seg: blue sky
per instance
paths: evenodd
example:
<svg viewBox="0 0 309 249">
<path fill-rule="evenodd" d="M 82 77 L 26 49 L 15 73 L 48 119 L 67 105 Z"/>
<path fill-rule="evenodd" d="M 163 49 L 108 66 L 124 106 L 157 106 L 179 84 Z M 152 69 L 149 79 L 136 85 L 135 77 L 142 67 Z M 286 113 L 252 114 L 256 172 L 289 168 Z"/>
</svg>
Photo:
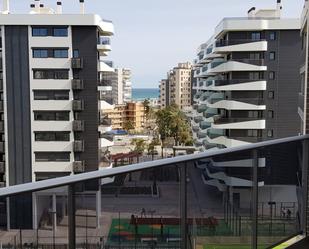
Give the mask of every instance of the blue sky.
<svg viewBox="0 0 309 249">
<path fill-rule="evenodd" d="M 108 59 L 113 60 L 117 66 L 131 68 L 133 75 L 133 87 L 157 87 L 159 80 L 165 77 L 167 71 L 179 62 L 188 61 L 193 61 L 197 47 L 211 36 L 215 27 L 223 17 L 228 17 L 245 16 L 248 9 L 254 6 L 258 8 L 270 8 L 275 7 L 276 0 L 85 0 L 86 12 L 99 14 L 105 19 L 109 19 L 114 22 L 116 33 L 112 41 L 113 50 Z M 304 0 L 283 0 L 283 17 L 299 17 L 301 13 Z M 29 9 L 29 4 L 33 1 L 25 0 L 11 0 L 11 9 L 20 12 L 24 12 Z M 64 12 L 68 13 L 77 12 L 79 9 L 79 0 L 63 0 L 63 4 Z M 57 0 L 41 0 L 45 4 L 54 7 Z"/>
</svg>

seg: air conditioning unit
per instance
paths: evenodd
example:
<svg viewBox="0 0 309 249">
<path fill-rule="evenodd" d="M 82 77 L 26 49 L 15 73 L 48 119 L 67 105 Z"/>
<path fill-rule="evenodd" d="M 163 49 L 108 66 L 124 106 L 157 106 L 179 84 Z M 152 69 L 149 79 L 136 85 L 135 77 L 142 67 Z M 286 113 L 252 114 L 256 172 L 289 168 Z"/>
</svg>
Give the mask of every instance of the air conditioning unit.
<svg viewBox="0 0 309 249">
<path fill-rule="evenodd" d="M 81 173 L 85 172 L 85 165 L 84 161 L 74 161 L 73 164 L 73 172 L 76 173 Z"/>
<path fill-rule="evenodd" d="M 82 58 L 72 58 L 71 63 L 72 70 L 73 69 L 82 69 L 83 67 L 83 62 Z"/>
<path fill-rule="evenodd" d="M 84 101 L 82 100 L 73 100 L 72 107 L 73 111 L 80 111 L 84 110 Z"/>
<path fill-rule="evenodd" d="M 74 120 L 73 123 L 73 131 L 84 131 L 84 121 L 82 120 Z"/>
<path fill-rule="evenodd" d="M 84 141 L 74 141 L 74 149 L 73 147 L 74 152 L 83 152 L 84 150 Z"/>
<path fill-rule="evenodd" d="M 72 82 L 72 89 L 75 90 L 83 90 L 84 88 L 83 80 L 79 79 L 73 79 Z"/>
</svg>

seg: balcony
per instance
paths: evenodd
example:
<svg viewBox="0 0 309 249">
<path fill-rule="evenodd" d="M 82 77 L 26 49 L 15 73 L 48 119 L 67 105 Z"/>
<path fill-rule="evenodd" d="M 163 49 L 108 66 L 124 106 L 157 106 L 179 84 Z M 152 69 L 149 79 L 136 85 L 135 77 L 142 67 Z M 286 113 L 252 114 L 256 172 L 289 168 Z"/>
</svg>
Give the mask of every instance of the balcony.
<svg viewBox="0 0 309 249">
<path fill-rule="evenodd" d="M 226 73 L 234 71 L 266 71 L 268 66 L 264 66 L 264 60 L 260 60 L 240 59 L 234 59 L 225 62 L 213 68 L 209 69 L 207 73 L 210 75 L 221 73 Z"/>
<path fill-rule="evenodd" d="M 73 151 L 76 152 L 84 152 L 84 141 L 74 141 L 73 144 Z"/>
<path fill-rule="evenodd" d="M 256 80 L 248 79 L 233 79 L 231 80 L 212 80 L 208 86 L 207 90 L 222 91 L 249 91 L 247 90 L 254 91 L 265 91 L 267 87 L 267 83 L 266 80 L 261 79 Z"/>
<path fill-rule="evenodd" d="M 75 174 L 78 173 L 84 173 L 85 171 L 85 162 L 83 161 L 74 161 L 73 164 L 73 171 Z"/>
<path fill-rule="evenodd" d="M 72 103 L 72 107 L 73 111 L 83 111 L 84 109 L 84 101 L 82 100 L 73 100 Z"/>
<path fill-rule="evenodd" d="M 101 52 L 107 52 L 111 51 L 111 41 L 110 37 L 100 36 L 98 40 L 97 47 L 97 49 Z"/>
<path fill-rule="evenodd" d="M 84 84 L 83 80 L 79 79 L 72 79 L 71 84 L 72 82 L 72 90 L 83 90 L 84 88 Z"/>
<path fill-rule="evenodd" d="M 266 121 L 261 118 L 260 119 L 246 118 L 219 118 L 212 124 L 212 128 L 217 129 L 246 129 L 244 130 L 251 129 L 265 129 L 266 127 Z"/>
<path fill-rule="evenodd" d="M 219 99 L 214 99 L 210 102 L 207 103 L 207 104 L 209 108 L 213 108 L 231 110 L 264 110 L 267 108 L 266 107 L 262 99 L 258 99 L 250 98 L 246 99 L 246 98 L 231 100 L 224 99 L 224 98 L 221 99 L 217 98 Z"/>
<path fill-rule="evenodd" d="M 108 92 L 112 91 L 112 80 L 108 79 L 102 79 L 98 81 L 98 91 L 101 91 Z"/>
<path fill-rule="evenodd" d="M 104 117 L 105 118 L 101 118 L 100 121 L 100 125 L 105 126 L 111 126 L 112 124 L 112 120 L 108 118 Z"/>
<path fill-rule="evenodd" d="M 297 193 L 307 191 L 306 180 L 298 177 L 302 167 L 308 167 L 308 154 L 303 152 L 307 151 L 309 136 L 300 136 L 270 141 L 228 149 L 217 149 L 205 141 L 208 151 L 191 155 L 187 155 L 95 171 L 7 187 L 0 190 L 0 200 L 10 199 L 23 202 L 23 207 L 11 205 L 8 220 L 13 222 L 15 215 L 29 215 L 29 227 L 24 228 L 21 224 L 11 222 L 10 230 L 1 226 L 1 240 L 3 248 L 37 248 L 37 241 L 40 241 L 39 248 L 79 248 L 81 244 L 86 248 L 135 248 L 165 248 L 182 249 L 215 247 L 236 248 L 273 248 L 279 243 L 296 235 L 301 235 L 306 226 L 298 221 L 306 219 L 306 207 L 299 205 Z M 73 165 L 74 174 L 86 172 L 83 160 L 69 163 L 70 173 Z M 118 161 L 124 159 L 121 155 L 111 159 Z M 141 228 L 135 235 L 135 228 L 148 227 L 147 231 Z M 101 237 L 102 231 L 109 234 L 108 238 Z M 142 218 L 140 208 L 145 206 L 145 211 Z M 36 215 L 31 214 L 35 207 L 41 207 L 36 209 Z M 284 209 L 289 209 L 289 215 L 283 213 Z M 119 234 L 119 222 L 123 232 Z M 133 158 L 135 153 L 125 155 Z M 106 179 L 115 179 L 107 184 Z M 154 241 L 155 246 L 149 245 L 150 241 Z M 261 159 L 265 158 L 265 163 L 261 164 Z M 229 194 L 231 199 L 223 198 Z M 5 208 L 2 214 L 7 215 Z M 32 223 L 39 226 L 33 228 Z M 88 209 L 90 203 L 93 209 Z"/>
<path fill-rule="evenodd" d="M 267 41 L 265 40 L 256 40 L 245 39 L 241 40 L 220 40 L 216 42 L 216 46 L 214 50 L 214 53 L 221 53 L 240 52 L 255 51 L 253 52 L 260 51 L 267 51 L 268 45 Z"/>
<path fill-rule="evenodd" d="M 71 65 L 72 69 L 82 69 L 83 67 L 83 62 L 82 58 L 72 58 L 71 61 Z"/>
<path fill-rule="evenodd" d="M 82 120 L 74 120 L 72 124 L 73 128 L 72 127 L 73 131 L 80 132 L 84 131 L 85 125 L 84 126 L 84 121 Z"/>
</svg>

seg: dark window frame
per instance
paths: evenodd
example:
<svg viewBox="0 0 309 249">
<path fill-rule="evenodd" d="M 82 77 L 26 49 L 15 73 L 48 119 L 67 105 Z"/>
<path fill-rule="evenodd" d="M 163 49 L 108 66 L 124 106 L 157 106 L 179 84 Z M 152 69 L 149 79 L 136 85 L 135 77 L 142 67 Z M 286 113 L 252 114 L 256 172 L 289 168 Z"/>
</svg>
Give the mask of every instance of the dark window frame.
<svg viewBox="0 0 309 249">
<path fill-rule="evenodd" d="M 276 73 L 274 71 L 270 71 L 269 74 L 269 80 L 275 80 L 276 78 Z"/>
<path fill-rule="evenodd" d="M 48 28 L 46 27 L 32 27 L 32 36 L 35 37 L 44 37 L 48 36 Z M 43 32 L 44 31 L 46 32 Z"/>
<path fill-rule="evenodd" d="M 275 31 L 271 31 L 269 35 L 269 40 L 274 41 L 276 40 L 276 37 L 277 35 Z"/>
<path fill-rule="evenodd" d="M 37 121 L 70 121 L 70 111 L 34 111 L 34 120 Z"/>
<path fill-rule="evenodd" d="M 71 152 L 35 152 L 35 161 L 38 162 L 70 162 L 70 160 Z"/>
<path fill-rule="evenodd" d="M 269 60 L 272 61 L 276 60 L 276 52 L 273 51 L 269 53 Z"/>
</svg>

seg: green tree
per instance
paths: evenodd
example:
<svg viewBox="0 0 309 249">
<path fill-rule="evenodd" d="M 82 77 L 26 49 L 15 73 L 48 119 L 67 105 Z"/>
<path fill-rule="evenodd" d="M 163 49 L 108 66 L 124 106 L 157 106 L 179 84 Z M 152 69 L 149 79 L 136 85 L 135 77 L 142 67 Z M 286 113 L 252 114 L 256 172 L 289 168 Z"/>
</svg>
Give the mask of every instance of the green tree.
<svg viewBox="0 0 309 249">
<path fill-rule="evenodd" d="M 144 153 L 146 147 L 146 143 L 143 139 L 137 138 L 133 139 L 132 138 L 131 145 L 135 146 L 134 147 L 133 151 L 138 153 L 139 154 L 143 154 L 143 151 Z"/>
<path fill-rule="evenodd" d="M 191 132 L 190 126 L 186 117 L 184 113 L 180 110 L 178 106 L 173 104 L 157 112 L 157 117 L 156 121 L 158 128 L 158 133 L 159 131 L 162 147 L 162 158 L 163 154 L 164 140 L 168 137 L 173 137 L 175 145 L 191 145 L 193 141 L 192 137 Z"/>
<path fill-rule="evenodd" d="M 128 132 L 131 130 L 134 130 L 135 128 L 135 127 L 132 121 L 130 120 L 128 120 L 124 122 L 122 127 L 124 127 L 122 128 Z"/>
</svg>

